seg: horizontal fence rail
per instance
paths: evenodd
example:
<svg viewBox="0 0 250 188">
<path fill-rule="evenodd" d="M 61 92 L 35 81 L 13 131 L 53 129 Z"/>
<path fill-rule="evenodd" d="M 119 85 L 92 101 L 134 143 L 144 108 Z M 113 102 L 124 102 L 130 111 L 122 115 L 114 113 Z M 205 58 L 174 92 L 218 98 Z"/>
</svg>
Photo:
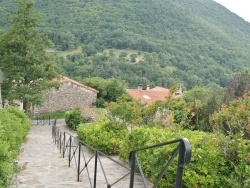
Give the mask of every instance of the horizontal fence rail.
<svg viewBox="0 0 250 188">
<path fill-rule="evenodd" d="M 141 167 L 140 161 L 137 154 L 138 152 L 160 147 L 172 144 L 179 143 L 177 147 L 174 150 L 171 157 L 170 158 L 167 162 L 165 167 L 161 172 L 158 178 L 154 184 L 153 188 L 156 188 L 159 184 L 164 175 L 165 175 L 168 168 L 172 163 L 175 157 L 179 154 L 176 177 L 176 188 L 181 188 L 182 184 L 182 180 L 183 170 L 189 163 L 191 159 L 191 146 L 187 138 L 183 138 L 181 139 L 177 139 L 172 141 L 166 142 L 146 147 L 131 151 L 129 156 L 130 156 L 131 175 L 130 176 L 130 188 L 133 188 L 134 184 L 134 176 L 136 164 L 137 164 L 139 171 L 140 174 L 142 178 L 144 186 L 147 187 L 145 177 Z"/>
<path fill-rule="evenodd" d="M 47 118 L 43 117 L 45 118 L 41 117 L 37 118 L 39 117 L 36 118 L 32 120 L 32 125 L 44 126 L 49 125 L 54 125 L 55 121 L 56 121 L 56 119 L 52 119 L 49 117 L 45 117 Z"/>
<path fill-rule="evenodd" d="M 90 188 L 96 188 L 98 183 L 98 187 L 105 187 L 110 188 L 120 183 L 126 179 L 127 184 L 130 188 L 137 187 L 135 184 L 137 185 L 135 181 L 135 173 L 136 175 L 139 168 L 139 173 L 142 181 L 142 185 L 144 188 L 151 187 L 155 188 L 166 173 L 167 169 L 173 161 L 173 159 L 179 154 L 178 162 L 176 180 L 176 188 L 180 188 L 182 184 L 182 176 L 184 167 L 188 165 L 190 161 L 191 157 L 191 147 L 189 141 L 185 138 L 179 139 L 169 142 L 167 142 L 147 147 L 131 151 L 129 160 L 130 162 L 130 166 L 109 156 L 79 140 L 75 137 L 70 134 L 61 131 L 56 125 L 56 121 L 54 121 L 52 128 L 52 134 L 53 140 L 63 157 L 63 158 L 67 158 L 69 168 L 72 164 L 74 166 L 77 174 L 77 181 L 84 181 L 80 178 L 85 178 L 84 182 L 88 182 Z M 143 173 L 137 153 L 142 151 L 167 145 L 179 143 L 177 147 L 174 151 L 166 166 L 161 173 L 154 185 L 146 180 L 145 176 Z M 112 176 L 117 176 L 115 177 L 109 178 L 110 174 L 107 173 L 107 168 L 111 168 L 106 166 L 101 162 L 105 159 L 116 165 L 116 169 L 110 169 L 113 171 Z M 84 177 L 80 175 L 84 173 Z"/>
</svg>

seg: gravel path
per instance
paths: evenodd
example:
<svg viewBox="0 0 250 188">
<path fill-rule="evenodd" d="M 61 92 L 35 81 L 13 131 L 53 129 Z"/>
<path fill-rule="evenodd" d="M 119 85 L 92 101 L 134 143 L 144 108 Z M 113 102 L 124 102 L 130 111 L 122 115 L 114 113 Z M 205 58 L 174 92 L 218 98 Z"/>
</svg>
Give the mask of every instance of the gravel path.
<svg viewBox="0 0 250 188">
<path fill-rule="evenodd" d="M 70 187 L 75 188 L 82 187 L 87 188 L 91 187 L 87 174 L 87 172 L 93 174 L 94 165 L 94 159 L 90 160 L 93 153 L 86 148 L 83 148 L 84 154 L 86 161 L 91 160 L 88 166 L 88 172 L 86 169 L 81 173 L 80 182 L 77 182 L 77 175 L 74 161 L 72 161 L 71 167 L 68 167 L 67 155 L 64 159 L 53 141 L 51 134 L 51 126 L 46 125 L 44 126 L 32 126 L 27 138 L 27 142 L 23 144 L 22 151 L 17 160 L 18 164 L 22 166 L 22 171 L 16 175 L 16 187 L 25 188 L 68 188 Z M 118 183 L 114 183 L 129 172 L 126 169 L 121 167 L 109 159 L 103 156 L 100 156 L 100 160 L 105 170 L 106 178 L 111 185 L 114 184 L 112 188 L 129 188 L 129 176 L 128 176 Z M 107 185 L 99 164 L 98 168 L 97 179 L 97 188 L 106 188 Z M 61 130 L 69 133 L 75 135 L 74 131 L 68 129 L 65 125 L 64 121 L 58 121 L 58 126 Z M 144 187 L 139 176 L 135 176 L 135 188 L 139 188 Z M 91 182 L 93 182 L 93 175 L 91 176 Z M 113 159 L 119 160 L 117 156 Z M 82 162 L 84 162 L 82 157 Z"/>
</svg>

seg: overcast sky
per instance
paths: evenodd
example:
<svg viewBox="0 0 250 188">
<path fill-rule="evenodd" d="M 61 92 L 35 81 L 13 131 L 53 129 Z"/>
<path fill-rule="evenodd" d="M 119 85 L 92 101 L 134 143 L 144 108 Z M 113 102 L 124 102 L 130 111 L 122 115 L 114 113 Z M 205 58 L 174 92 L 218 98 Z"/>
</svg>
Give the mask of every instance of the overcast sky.
<svg viewBox="0 0 250 188">
<path fill-rule="evenodd" d="M 250 22 L 250 1 L 248 0 L 213 0 L 221 4 L 231 11 L 232 12 L 236 13 L 238 15 L 247 21 Z"/>
</svg>

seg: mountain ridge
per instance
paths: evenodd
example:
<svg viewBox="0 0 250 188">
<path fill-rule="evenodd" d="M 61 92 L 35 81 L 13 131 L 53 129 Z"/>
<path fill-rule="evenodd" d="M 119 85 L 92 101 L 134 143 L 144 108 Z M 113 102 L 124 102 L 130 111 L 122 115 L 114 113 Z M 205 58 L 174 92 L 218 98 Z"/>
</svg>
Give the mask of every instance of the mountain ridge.
<svg viewBox="0 0 250 188">
<path fill-rule="evenodd" d="M 87 76 L 92 76 L 111 77 L 118 76 L 127 81 L 133 86 L 139 82 L 150 82 L 154 85 L 169 86 L 175 81 L 182 83 L 189 88 L 194 86 L 195 82 L 205 85 L 211 82 L 224 86 L 232 74 L 242 69 L 249 66 L 250 52 L 250 24 L 212 0 L 139 0 L 135 1 L 127 0 L 122 0 L 118 1 L 112 0 L 103 1 L 97 0 L 59 0 L 51 2 L 47 2 L 36 0 L 36 9 L 44 14 L 46 28 L 50 31 L 49 36 L 58 48 L 62 50 L 74 49 L 80 45 L 83 46 L 83 58 L 76 61 L 91 61 L 96 58 L 97 53 L 105 49 L 130 49 L 150 53 L 153 58 L 149 59 L 145 58 L 141 63 L 145 65 L 149 69 L 145 72 L 153 71 L 160 73 L 156 78 L 148 73 L 140 76 L 145 78 L 144 81 L 137 76 L 135 83 L 131 83 L 122 72 L 122 65 L 113 65 L 112 60 L 122 64 L 123 60 L 119 59 L 111 60 L 109 56 L 105 66 L 102 61 L 99 66 L 92 64 L 91 71 L 93 74 Z M 80 72 L 66 70 L 67 74 L 76 77 L 81 77 L 88 64 L 84 63 L 80 66 L 71 62 L 66 62 L 83 70 Z M 99 73 L 94 70 L 95 66 L 106 67 L 115 73 Z M 164 73 L 164 68 L 168 68 L 175 67 L 177 71 L 169 72 Z M 147 63 L 160 67 L 156 70 L 149 67 Z M 6 4 L 10 6 L 9 2 L 3 0 L 0 4 Z M 154 58 L 151 53 L 156 53 L 157 58 Z M 127 65 L 126 69 L 134 69 Z M 129 73 L 132 77 L 136 77 L 133 73 Z M 167 77 L 160 81 L 161 77 Z M 166 80 L 173 78 L 171 82 Z M 93 52 L 87 53 L 92 50 Z"/>
</svg>

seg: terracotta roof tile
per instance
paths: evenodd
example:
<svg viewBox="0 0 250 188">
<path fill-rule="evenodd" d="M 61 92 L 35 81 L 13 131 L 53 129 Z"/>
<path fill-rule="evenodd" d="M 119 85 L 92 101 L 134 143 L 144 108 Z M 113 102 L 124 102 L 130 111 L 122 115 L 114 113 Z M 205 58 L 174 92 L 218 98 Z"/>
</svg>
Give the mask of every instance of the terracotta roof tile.
<svg viewBox="0 0 250 188">
<path fill-rule="evenodd" d="M 164 100 L 168 97 L 171 96 L 169 89 L 158 87 L 156 87 L 149 90 L 133 89 L 127 89 L 127 91 L 131 96 L 134 100 L 138 100 L 142 102 L 143 103 L 147 103 L 149 105 L 153 104 L 155 101 Z"/>
</svg>

